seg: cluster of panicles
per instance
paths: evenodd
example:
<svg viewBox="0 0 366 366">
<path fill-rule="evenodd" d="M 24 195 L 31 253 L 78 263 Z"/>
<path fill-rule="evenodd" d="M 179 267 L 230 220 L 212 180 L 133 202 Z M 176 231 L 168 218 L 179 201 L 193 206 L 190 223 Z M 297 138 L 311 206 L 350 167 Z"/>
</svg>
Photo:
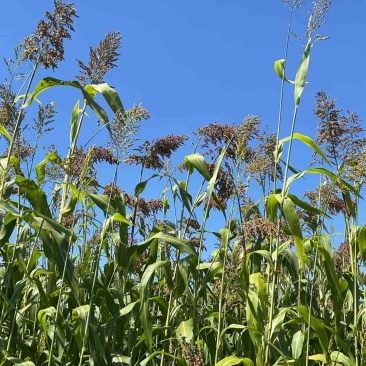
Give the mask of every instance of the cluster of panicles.
<svg viewBox="0 0 366 366">
<path fill-rule="evenodd" d="M 78 79 L 84 84 L 90 83 L 95 84 L 99 84 L 104 82 L 104 78 L 107 72 L 118 66 L 116 64 L 120 55 L 117 51 L 120 49 L 122 36 L 119 32 L 108 32 L 106 36 L 95 49 L 92 46 L 89 53 L 90 59 L 88 64 L 84 64 L 81 60 L 77 60 L 81 72 L 75 77 Z"/>
<path fill-rule="evenodd" d="M 136 149 L 140 154 L 132 154 L 125 160 L 127 164 L 132 164 L 141 165 L 145 168 L 160 170 L 164 168 L 164 158 L 169 159 L 171 158 L 173 152 L 174 152 L 189 138 L 183 134 L 182 136 L 176 135 L 168 135 L 168 136 L 155 140 L 151 141 L 147 141 L 141 146 Z"/>
<path fill-rule="evenodd" d="M 277 231 L 277 227 L 275 223 L 265 218 L 261 217 L 255 217 L 252 219 L 247 221 L 242 224 L 242 228 L 244 236 L 247 240 L 253 240 L 258 237 L 262 239 L 275 236 Z"/>
<path fill-rule="evenodd" d="M 233 140 L 235 136 L 235 127 L 225 124 L 213 123 L 209 125 L 198 129 L 196 134 L 203 137 L 203 142 L 201 145 L 202 148 L 209 149 L 205 154 L 209 154 L 213 153 L 213 149 L 220 148 L 223 146 L 228 146 L 227 151 L 227 155 L 229 156 L 234 154 Z"/>
<path fill-rule="evenodd" d="M 336 166 L 346 159 L 356 158 L 365 146 L 366 140 L 365 138 L 360 138 L 359 135 L 365 131 L 361 126 L 359 116 L 355 113 L 350 111 L 349 110 L 345 116 L 342 109 L 336 109 L 335 100 L 332 99 L 323 92 L 318 92 L 316 96 L 316 107 L 314 111 L 316 117 L 320 119 L 318 125 L 318 129 L 316 137 L 316 141 L 320 146 L 324 146 L 327 152 L 327 156 Z"/>
<path fill-rule="evenodd" d="M 216 158 L 216 154 L 221 152 L 222 148 L 226 147 L 226 156 L 237 162 L 248 162 L 251 153 L 251 149 L 249 146 L 249 142 L 255 138 L 257 138 L 259 134 L 259 126 L 261 122 L 260 118 L 257 116 L 247 116 L 240 125 L 236 125 L 230 126 L 226 124 L 213 123 L 207 126 L 198 129 L 196 135 L 202 137 L 202 142 L 201 147 L 206 150 L 203 155 L 211 155 L 213 160 Z"/>
<path fill-rule="evenodd" d="M 101 146 L 99 146 L 94 148 L 93 152 L 92 163 L 101 162 L 105 162 L 111 165 L 116 165 L 118 164 L 118 160 L 109 149 L 106 148 Z"/>
<path fill-rule="evenodd" d="M 0 85 L 0 124 L 6 128 L 9 133 L 13 132 L 18 114 L 19 110 L 16 105 L 15 101 L 16 95 L 12 91 L 9 84 L 5 83 Z"/>
<path fill-rule="evenodd" d="M 196 231 L 200 230 L 201 228 L 201 226 L 198 221 L 192 218 L 185 218 L 184 216 L 183 221 L 184 225 L 186 226 L 188 231 L 192 229 Z"/>
<path fill-rule="evenodd" d="M 135 136 L 139 130 L 139 124 L 142 120 L 146 120 L 150 118 L 149 112 L 140 105 L 134 105 L 131 109 L 123 111 L 117 111 L 115 116 L 110 122 L 111 135 L 109 135 L 110 139 L 109 145 L 116 151 L 118 156 L 124 155 L 128 155 L 128 150 L 132 147 L 137 140 Z"/>
<path fill-rule="evenodd" d="M 277 143 L 277 139 L 275 134 L 272 133 L 270 134 L 258 137 L 258 140 L 262 142 L 258 145 L 251 151 L 250 158 L 246 165 L 246 170 L 250 173 L 257 179 L 262 182 L 267 177 L 269 177 L 271 181 L 274 181 L 275 175 L 277 179 L 282 180 L 283 176 L 283 172 L 281 166 L 275 163 L 274 157 L 274 153 Z"/>
<path fill-rule="evenodd" d="M 182 339 L 182 347 L 181 345 L 182 356 L 185 360 L 189 362 L 190 365 L 195 366 L 205 366 L 205 364 L 202 351 L 196 346 L 194 346 L 190 345 L 186 340 L 184 336 Z M 172 354 L 174 354 L 174 352 L 172 349 Z"/>
<path fill-rule="evenodd" d="M 351 259 L 349 243 L 347 242 L 343 242 L 339 247 L 337 251 L 334 254 L 334 267 L 337 273 L 341 274 L 349 270 L 350 262 L 351 264 Z"/>
<path fill-rule="evenodd" d="M 103 195 L 106 195 L 110 197 L 114 198 L 118 196 L 122 193 L 122 191 L 117 185 L 113 183 L 108 183 L 110 184 L 105 185 L 103 192 Z"/>
<path fill-rule="evenodd" d="M 70 178 L 79 178 L 81 175 L 85 176 L 90 173 L 93 168 L 93 164 L 99 162 L 106 162 L 112 165 L 114 164 L 118 164 L 118 160 L 114 156 L 109 149 L 105 148 L 101 146 L 97 147 L 93 146 L 90 150 L 91 154 L 86 154 L 82 148 L 76 148 L 70 160 L 69 171 L 70 169 Z"/>
<path fill-rule="evenodd" d="M 26 38 L 23 43 L 23 47 L 22 60 L 28 60 L 43 65 L 46 69 L 51 67 L 53 69 L 57 68 L 57 64 L 64 59 L 64 39 L 71 39 L 70 31 L 74 31 L 73 25 L 74 23 L 74 19 L 77 15 L 72 3 L 64 4 L 62 0 L 54 0 L 54 14 L 47 11 L 45 15 L 48 21 L 40 20 L 33 35 Z"/>
<path fill-rule="evenodd" d="M 309 15 L 308 25 L 306 33 L 306 36 L 308 39 L 311 38 L 315 41 L 319 41 L 328 39 L 330 37 L 320 34 L 316 33 L 321 26 L 325 24 L 325 16 L 331 5 L 332 1 L 321 0 L 313 1 L 313 9 L 309 11 L 310 17 Z"/>
<path fill-rule="evenodd" d="M 152 199 L 147 201 L 141 197 L 136 198 L 129 194 L 121 190 L 117 185 L 113 183 L 109 183 L 104 187 L 103 194 L 113 197 L 120 196 L 118 195 L 123 194 L 123 196 L 126 206 L 135 211 L 141 214 L 145 217 L 149 217 L 152 215 L 154 216 L 163 209 L 163 201 L 159 199 Z"/>
<path fill-rule="evenodd" d="M 349 209 L 344 199 L 339 196 L 342 192 L 340 192 L 339 188 L 331 184 L 323 185 L 319 188 L 314 189 L 316 190 L 305 192 L 304 196 L 308 198 L 312 206 L 317 207 L 320 199 L 320 206 L 322 210 L 326 210 L 327 213 L 334 216 L 338 215 L 341 212 L 349 216 Z"/>
<path fill-rule="evenodd" d="M 216 193 L 217 196 L 224 201 L 226 201 L 232 197 L 233 197 L 235 190 L 235 183 L 232 176 L 231 171 L 229 164 L 225 162 L 224 167 L 222 165 L 219 169 L 215 183 Z M 208 167 L 211 174 L 213 174 L 216 165 L 212 163 L 208 163 Z"/>
</svg>

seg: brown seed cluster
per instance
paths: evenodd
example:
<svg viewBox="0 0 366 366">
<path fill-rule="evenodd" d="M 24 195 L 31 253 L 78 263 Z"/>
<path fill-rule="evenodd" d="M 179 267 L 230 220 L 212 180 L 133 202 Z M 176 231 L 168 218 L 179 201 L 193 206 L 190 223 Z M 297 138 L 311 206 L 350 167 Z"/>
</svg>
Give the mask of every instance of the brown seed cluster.
<svg viewBox="0 0 366 366">
<path fill-rule="evenodd" d="M 205 366 L 203 355 L 202 351 L 196 346 L 193 346 L 188 343 L 184 337 L 182 339 L 182 347 L 181 345 L 182 354 L 183 358 L 188 361 L 190 365 L 195 366 Z"/>
<path fill-rule="evenodd" d="M 28 37 L 24 41 L 22 59 L 43 65 L 46 69 L 51 67 L 53 69 L 57 68 L 58 62 L 64 60 L 64 39 L 71 39 L 70 31 L 74 31 L 73 25 L 74 23 L 74 19 L 77 15 L 72 3 L 64 4 L 62 0 L 54 0 L 54 13 L 46 12 L 45 15 L 48 21 L 40 20 L 33 35 Z"/>
<path fill-rule="evenodd" d="M 304 196 L 308 198 L 310 202 L 310 204 L 316 207 L 318 206 L 319 196 L 321 201 L 319 206 L 323 209 L 326 209 L 326 212 L 330 214 L 335 216 L 342 212 L 345 214 L 349 215 L 349 211 L 348 207 L 343 198 L 340 197 L 341 193 L 338 187 L 331 185 L 322 185 L 320 189 L 318 188 L 312 191 L 305 192 Z"/>
<path fill-rule="evenodd" d="M 109 196 L 113 198 L 120 195 L 122 192 L 122 191 L 118 186 L 113 183 L 108 183 L 104 188 L 103 195 L 105 195 Z"/>
<path fill-rule="evenodd" d="M 263 239 L 269 236 L 275 236 L 277 231 L 277 227 L 275 223 L 269 220 L 262 217 L 256 217 L 252 219 L 243 223 L 242 227 L 244 235 L 247 239 L 254 239 L 258 237 Z"/>
<path fill-rule="evenodd" d="M 318 92 L 316 96 L 316 107 L 314 111 L 316 117 L 320 119 L 316 137 L 316 141 L 320 146 L 324 147 L 327 153 L 327 156 L 336 166 L 346 159 L 354 158 L 356 159 L 364 147 L 366 142 L 366 138 L 360 138 L 360 134 L 364 132 L 364 130 L 361 126 L 359 117 L 355 112 L 349 111 L 345 114 L 344 114 L 342 109 L 336 109 L 335 99 L 332 99 L 323 92 Z"/>
<path fill-rule="evenodd" d="M 339 247 L 337 251 L 334 254 L 334 267 L 337 273 L 340 274 L 344 273 L 344 272 L 348 271 L 351 261 L 351 257 L 349 243 L 347 242 L 343 242 Z"/>
<path fill-rule="evenodd" d="M 274 153 L 277 143 L 277 139 L 275 134 L 272 133 L 267 135 L 258 137 L 258 139 L 260 142 L 251 152 L 249 160 L 246 165 L 247 171 L 252 174 L 257 179 L 262 182 L 267 177 L 273 182 L 275 174 L 277 179 L 282 180 L 283 176 L 283 172 L 281 166 L 279 165 L 276 166 L 274 159 Z"/>
<path fill-rule="evenodd" d="M 9 84 L 0 84 L 0 124 L 7 129 L 9 133 L 13 132 L 15 124 L 19 111 L 19 110 L 16 106 L 15 100 L 16 96 L 12 91 Z"/>
<path fill-rule="evenodd" d="M 85 84 L 89 83 L 94 84 L 99 84 L 104 82 L 104 77 L 106 73 L 117 66 L 116 63 L 120 55 L 117 51 L 120 49 L 122 36 L 119 32 L 109 32 L 106 36 L 95 49 L 91 47 L 89 53 L 90 59 L 88 64 L 84 64 L 81 60 L 77 60 L 81 72 L 75 77 Z"/>
<path fill-rule="evenodd" d="M 131 154 L 127 160 L 126 158 L 126 164 L 132 164 L 141 165 L 145 168 L 159 170 L 164 168 L 164 158 L 168 159 L 171 158 L 173 152 L 175 152 L 188 138 L 187 136 L 169 135 L 167 136 L 156 140 L 150 141 L 146 141 L 143 145 L 136 149 L 140 154 Z"/>
</svg>

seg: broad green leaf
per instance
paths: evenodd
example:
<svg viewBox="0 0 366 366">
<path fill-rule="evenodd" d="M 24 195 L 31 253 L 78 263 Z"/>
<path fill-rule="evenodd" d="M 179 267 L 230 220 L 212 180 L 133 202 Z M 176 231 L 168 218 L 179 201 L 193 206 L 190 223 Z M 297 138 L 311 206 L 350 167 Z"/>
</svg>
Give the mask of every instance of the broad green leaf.
<svg viewBox="0 0 366 366">
<path fill-rule="evenodd" d="M 115 213 L 112 217 L 113 220 L 116 221 L 121 222 L 127 225 L 131 225 L 131 222 L 124 216 L 119 213 Z"/>
<path fill-rule="evenodd" d="M 154 239 L 158 239 L 163 240 L 167 243 L 171 245 L 181 252 L 190 254 L 196 257 L 198 255 L 197 254 L 191 242 L 183 239 L 180 239 L 164 233 L 163 232 L 159 232 L 153 236 L 149 239 L 148 240 Z"/>
<path fill-rule="evenodd" d="M 302 233 L 299 218 L 296 212 L 295 207 L 293 203 L 289 197 L 285 197 L 283 201 L 283 205 L 282 206 L 284 215 L 289 226 L 290 231 L 293 237 L 298 256 L 299 260 L 299 269 L 302 270 L 304 269 L 304 264 L 305 254 Z M 281 199 L 280 195 L 276 195 L 279 200 Z"/>
<path fill-rule="evenodd" d="M 73 331 L 79 350 L 81 350 L 83 344 L 86 340 L 85 336 L 87 335 L 86 331 L 88 326 L 87 321 L 89 314 L 90 310 L 90 306 L 88 305 L 83 305 L 72 310 L 72 317 Z"/>
<path fill-rule="evenodd" d="M 291 344 L 292 356 L 295 360 L 296 359 L 300 358 L 302 351 L 304 343 L 305 336 L 303 332 L 300 330 L 293 335 L 292 343 Z"/>
<path fill-rule="evenodd" d="M 298 69 L 296 74 L 295 81 L 295 86 L 294 101 L 297 107 L 300 103 L 300 98 L 305 86 L 307 75 L 310 57 L 310 53 L 311 47 L 312 46 L 311 39 L 309 39 L 307 44 Z"/>
<path fill-rule="evenodd" d="M 78 118 L 80 111 L 80 104 L 79 100 L 78 100 L 75 105 L 73 109 L 73 110 L 70 121 L 70 144 L 73 145 L 76 141 L 75 142 L 78 126 Z"/>
<path fill-rule="evenodd" d="M 231 366 L 241 364 L 241 365 L 250 366 L 254 366 L 254 365 L 253 361 L 248 358 L 240 358 L 234 355 L 232 355 L 227 357 L 226 357 L 222 360 L 216 363 L 215 366 Z"/>
<path fill-rule="evenodd" d="M 364 262 L 366 261 L 366 226 L 362 226 L 358 231 L 357 237 L 357 241 L 359 245 L 359 249 L 361 257 Z"/>
<path fill-rule="evenodd" d="M 119 113 L 124 112 L 124 108 L 121 100 L 118 94 L 115 89 L 110 86 L 106 83 L 101 83 L 103 84 L 91 84 L 90 86 L 94 88 L 96 91 L 101 93 L 105 99 L 109 106 L 115 114 Z"/>
<path fill-rule="evenodd" d="M 6 129 L 1 123 L 0 126 L 0 134 L 4 135 L 9 141 L 12 141 L 12 139 L 9 133 Z"/>
<path fill-rule="evenodd" d="M 337 175 L 324 168 L 311 168 L 313 169 L 308 169 L 304 172 L 311 174 L 323 174 L 329 177 L 335 184 L 341 188 L 345 188 L 350 191 L 357 196 L 357 197 L 362 198 L 362 197 L 356 188 L 351 185 Z"/>
<path fill-rule="evenodd" d="M 148 180 L 141 182 L 136 185 L 135 190 L 135 196 L 137 197 L 144 191 L 146 186 L 148 182 Z"/>
<path fill-rule="evenodd" d="M 315 332 L 320 344 L 323 351 L 326 356 L 328 354 L 329 346 L 329 339 L 323 323 L 318 319 L 310 314 L 308 308 L 302 305 L 297 306 L 293 308 L 297 310 L 298 310 L 301 315 L 304 319 Z M 309 320 L 310 320 L 310 324 L 309 324 Z"/>
<path fill-rule="evenodd" d="M 47 201 L 47 197 L 45 193 L 32 179 L 28 179 L 20 175 L 16 175 L 15 182 L 19 187 L 24 194 L 27 199 L 36 211 L 46 216 L 50 217 L 52 216 Z"/>
<path fill-rule="evenodd" d="M 184 157 L 184 163 L 187 169 L 190 173 L 192 173 L 194 168 L 208 181 L 211 179 L 212 175 L 209 170 L 207 163 L 205 162 L 204 158 L 201 154 L 197 153 L 196 153 Z"/>
<path fill-rule="evenodd" d="M 226 327 L 221 331 L 220 338 L 229 330 L 235 330 L 242 331 L 247 330 L 247 326 L 242 325 L 238 324 L 230 324 L 230 325 Z"/>
<path fill-rule="evenodd" d="M 184 338 L 190 345 L 193 339 L 193 329 L 194 325 L 193 318 L 190 318 L 190 319 L 183 321 L 182 321 L 176 329 L 176 333 L 177 337 L 181 340 Z"/>
<path fill-rule="evenodd" d="M 292 139 L 298 139 L 306 145 L 308 146 L 315 151 L 318 155 L 322 157 L 323 160 L 329 164 L 330 164 L 329 160 L 321 149 L 316 143 L 315 141 L 310 138 L 310 137 L 300 133 L 294 133 L 292 137 Z M 279 145 L 281 146 L 286 142 L 290 140 L 291 140 L 291 136 L 289 136 L 284 138 L 279 141 Z"/>
<path fill-rule="evenodd" d="M 219 171 L 220 169 L 226 153 L 227 147 L 226 147 L 224 148 L 223 148 L 216 162 L 215 168 L 211 178 L 210 179 L 207 187 L 207 191 L 209 195 L 211 195 L 214 189 Z"/>
<path fill-rule="evenodd" d="M 341 352 L 337 351 L 333 351 L 331 354 L 331 359 L 335 366 L 341 365 L 348 366 L 354 366 L 356 365 L 354 361 L 353 361 L 348 357 Z"/>
<path fill-rule="evenodd" d="M 110 197 L 106 195 L 94 194 L 88 193 L 88 195 L 94 204 L 95 204 L 101 209 L 106 216 L 108 214 L 113 215 L 117 212 L 116 211 L 111 205 L 111 199 Z"/>
<path fill-rule="evenodd" d="M 140 308 L 140 320 L 144 331 L 146 344 L 149 349 L 152 345 L 152 325 L 150 317 L 150 311 L 148 303 L 149 293 L 150 289 L 149 282 L 153 277 L 156 270 L 161 267 L 165 265 L 167 261 L 159 261 L 149 265 L 144 272 L 140 284 L 140 289 L 139 289 L 141 305 Z"/>
<path fill-rule="evenodd" d="M 38 185 L 39 185 L 43 184 L 45 176 L 45 167 L 48 162 L 55 162 L 59 164 L 62 162 L 59 156 L 55 152 L 51 152 L 47 154 L 46 158 L 35 167 L 35 169 L 37 177 Z"/>
<path fill-rule="evenodd" d="M 138 299 L 138 300 L 127 305 L 120 310 L 119 313 L 120 316 L 124 316 L 131 312 L 137 303 L 140 303 L 140 299 Z"/>
<path fill-rule="evenodd" d="M 285 66 L 286 62 L 285 59 L 279 59 L 281 60 L 276 60 L 274 64 L 274 68 L 276 73 L 280 78 L 280 79 L 292 84 L 295 84 L 295 82 L 286 78 L 285 75 Z"/>
<path fill-rule="evenodd" d="M 35 88 L 33 92 L 29 97 L 23 106 L 25 107 L 29 106 L 32 102 L 39 94 L 48 89 L 52 87 L 59 86 L 70 86 L 79 89 L 82 93 L 84 98 L 87 103 L 92 109 L 96 115 L 105 125 L 110 132 L 109 120 L 107 114 L 101 106 L 94 101 L 94 95 L 93 95 L 87 91 L 87 87 L 83 88 L 78 81 L 64 81 L 50 77 L 45 77 L 47 78 L 42 79 Z"/>
</svg>

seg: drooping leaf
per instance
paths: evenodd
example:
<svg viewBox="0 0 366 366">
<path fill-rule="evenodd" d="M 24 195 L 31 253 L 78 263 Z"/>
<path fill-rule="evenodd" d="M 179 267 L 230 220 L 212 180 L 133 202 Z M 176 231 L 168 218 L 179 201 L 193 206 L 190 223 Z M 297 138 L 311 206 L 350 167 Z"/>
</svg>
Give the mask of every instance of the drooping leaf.
<svg viewBox="0 0 366 366">
<path fill-rule="evenodd" d="M 182 321 L 176 329 L 176 334 L 179 340 L 182 340 L 183 338 L 190 344 L 193 339 L 193 329 L 194 325 L 193 318 L 190 318 L 190 319 L 183 321 Z"/>
<path fill-rule="evenodd" d="M 51 152 L 47 154 L 46 158 L 35 167 L 35 169 L 37 177 L 38 185 L 39 185 L 43 184 L 45 176 L 45 166 L 46 166 L 48 162 L 54 162 L 58 164 L 59 164 L 62 162 L 59 156 L 54 152 Z"/>
<path fill-rule="evenodd" d="M 295 360 L 296 359 L 300 358 L 302 351 L 304 343 L 305 337 L 304 333 L 300 330 L 293 335 L 293 337 L 291 345 L 292 356 Z"/>
<path fill-rule="evenodd" d="M 211 179 L 212 175 L 209 170 L 208 166 L 204 159 L 204 158 L 201 154 L 197 153 L 189 155 L 188 155 L 184 157 L 184 163 L 188 171 L 191 173 L 193 172 L 193 169 L 195 169 L 208 181 Z"/>
<path fill-rule="evenodd" d="M 91 88 L 92 86 L 97 92 L 101 93 L 108 104 L 109 106 L 115 114 L 119 113 L 124 112 L 124 108 L 121 100 L 116 90 L 110 86 L 106 83 L 101 83 L 103 84 L 91 84 Z"/>
<path fill-rule="evenodd" d="M 295 84 L 295 82 L 286 78 L 285 73 L 285 66 L 286 62 L 285 59 L 279 59 L 281 60 L 276 60 L 274 64 L 274 68 L 276 73 L 279 77 L 280 79 L 292 84 Z"/>
</svg>

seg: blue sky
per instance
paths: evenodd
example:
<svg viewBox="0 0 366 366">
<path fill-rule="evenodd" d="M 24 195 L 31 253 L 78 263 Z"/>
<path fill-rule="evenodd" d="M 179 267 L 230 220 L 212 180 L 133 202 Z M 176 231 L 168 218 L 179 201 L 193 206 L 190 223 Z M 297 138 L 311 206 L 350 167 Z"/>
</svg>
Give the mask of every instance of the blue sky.
<svg viewBox="0 0 366 366">
<path fill-rule="evenodd" d="M 66 62 L 61 64 L 55 76 L 49 70 L 38 77 L 47 75 L 70 80 L 78 73 L 75 59 L 88 60 L 89 45 L 96 46 L 108 31 L 119 30 L 123 36 L 119 68 L 110 73 L 106 81 L 116 88 L 127 109 L 135 103 L 140 103 L 150 111 L 151 119 L 142 125 L 140 138 L 147 139 L 172 134 L 191 134 L 192 131 L 216 121 L 229 124 L 241 122 L 246 115 L 259 115 L 272 132 L 276 129 L 281 81 L 273 70 L 273 62 L 284 57 L 289 10 L 280 0 L 255 1 L 233 0 L 189 0 L 182 2 L 167 0 L 136 0 L 82 1 L 74 2 L 80 18 L 76 20 L 73 42 L 66 41 Z M 308 80 L 301 102 L 296 131 L 314 137 L 317 123 L 313 116 L 314 98 L 316 92 L 322 90 L 337 99 L 338 107 L 349 108 L 355 111 L 365 120 L 365 95 L 366 23 L 364 19 L 366 4 L 365 0 L 341 0 L 333 3 L 321 32 L 331 37 L 328 41 L 316 43 L 312 50 Z M 11 49 L 27 34 L 31 34 L 46 9 L 53 9 L 53 1 L 40 1 L 12 0 L 2 6 L 2 20 L 0 24 L 1 56 L 11 56 Z M 301 42 L 291 37 L 287 76 L 293 79 L 303 51 Z M 282 137 L 289 135 L 293 104 L 293 89 L 287 84 Z M 303 8 L 304 15 L 297 13 L 294 19 L 294 31 L 303 37 L 307 26 L 307 11 L 311 5 L 309 1 Z M 66 103 L 69 114 L 78 96 L 60 91 L 58 104 Z M 312 155 L 299 153 L 294 157 L 296 164 L 305 169 Z M 68 113 L 63 121 L 66 141 L 68 137 Z M 90 130 L 97 130 L 94 118 L 90 113 Z M 5 67 L 0 65 L 0 75 L 4 74 Z"/>
</svg>

